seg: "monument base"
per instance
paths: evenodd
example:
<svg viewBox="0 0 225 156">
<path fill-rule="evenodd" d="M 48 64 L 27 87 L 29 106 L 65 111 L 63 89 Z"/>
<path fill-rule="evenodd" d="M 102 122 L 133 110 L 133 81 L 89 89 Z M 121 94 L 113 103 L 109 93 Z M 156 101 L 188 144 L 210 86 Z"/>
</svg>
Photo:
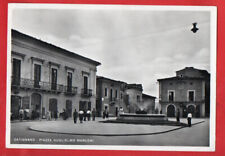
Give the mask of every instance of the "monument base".
<svg viewBox="0 0 225 156">
<path fill-rule="evenodd" d="M 143 114 L 127 113 L 123 113 L 125 114 L 120 114 L 119 117 L 118 116 L 116 120 L 123 121 L 138 121 L 142 122 L 141 121 L 145 122 L 150 121 L 150 122 L 155 121 L 168 121 L 168 119 L 166 115 L 164 114 Z"/>
</svg>

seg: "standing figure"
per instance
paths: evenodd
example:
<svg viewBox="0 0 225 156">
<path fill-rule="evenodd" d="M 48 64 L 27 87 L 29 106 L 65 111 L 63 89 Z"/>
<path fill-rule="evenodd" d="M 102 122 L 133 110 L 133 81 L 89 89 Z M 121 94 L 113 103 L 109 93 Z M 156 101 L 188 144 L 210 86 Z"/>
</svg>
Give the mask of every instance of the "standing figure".
<svg viewBox="0 0 225 156">
<path fill-rule="evenodd" d="M 19 112 L 19 118 L 21 122 L 23 119 L 24 114 L 24 110 L 22 109 L 20 109 Z"/>
<path fill-rule="evenodd" d="M 87 115 L 88 121 L 90 121 L 91 111 L 89 110 L 87 110 Z"/>
<path fill-rule="evenodd" d="M 46 117 L 47 115 L 47 120 L 51 120 L 51 112 L 49 111 L 47 111 Z"/>
<path fill-rule="evenodd" d="M 74 123 L 78 122 L 77 121 L 78 113 L 76 110 L 76 108 L 73 113 Z"/>
<path fill-rule="evenodd" d="M 83 117 L 84 113 L 81 109 L 79 112 L 79 118 L 81 124 L 83 121 Z"/>
<path fill-rule="evenodd" d="M 86 121 L 87 113 L 86 108 L 83 112 L 83 120 Z"/>
<path fill-rule="evenodd" d="M 92 120 L 95 121 L 96 112 L 95 108 L 93 108 L 92 113 Z"/>
<path fill-rule="evenodd" d="M 176 118 L 178 123 L 179 121 L 180 123 L 180 112 L 179 108 L 178 107 Z"/>
<path fill-rule="evenodd" d="M 188 126 L 191 127 L 191 123 L 192 115 L 191 113 L 188 113 L 187 119 L 188 123 Z"/>
</svg>

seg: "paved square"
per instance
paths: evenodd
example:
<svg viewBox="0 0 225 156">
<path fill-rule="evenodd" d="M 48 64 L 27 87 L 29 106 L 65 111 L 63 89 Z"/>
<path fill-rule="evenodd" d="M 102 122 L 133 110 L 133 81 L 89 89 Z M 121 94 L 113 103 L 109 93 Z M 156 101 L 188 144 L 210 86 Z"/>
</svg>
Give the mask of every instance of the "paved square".
<svg viewBox="0 0 225 156">
<path fill-rule="evenodd" d="M 209 119 L 193 119 L 193 124 L 196 124 L 191 127 L 187 127 L 151 125 L 120 124 L 112 123 L 102 123 L 97 121 L 103 120 L 99 117 L 96 121 L 87 121 L 81 124 L 81 123 L 74 124 L 72 120 L 68 120 L 48 121 L 44 120 L 40 121 L 35 121 L 27 122 L 27 121 L 11 123 L 11 144 L 55 144 L 88 145 L 121 145 L 154 146 L 209 146 Z M 186 119 L 181 119 L 181 123 L 182 122 L 186 123 Z M 175 120 L 174 118 L 169 120 Z"/>
</svg>

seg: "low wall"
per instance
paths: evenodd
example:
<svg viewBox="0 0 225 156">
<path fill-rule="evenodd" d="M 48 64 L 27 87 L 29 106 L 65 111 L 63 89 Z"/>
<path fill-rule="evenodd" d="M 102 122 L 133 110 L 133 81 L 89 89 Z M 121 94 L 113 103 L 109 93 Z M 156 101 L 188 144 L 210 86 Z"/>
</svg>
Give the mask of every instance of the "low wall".
<svg viewBox="0 0 225 156">
<path fill-rule="evenodd" d="M 167 121 L 168 119 L 165 114 L 143 114 L 127 113 L 123 113 L 125 114 L 120 114 L 118 118 L 117 116 L 117 120 L 128 121 L 128 120 L 135 121 Z"/>
</svg>

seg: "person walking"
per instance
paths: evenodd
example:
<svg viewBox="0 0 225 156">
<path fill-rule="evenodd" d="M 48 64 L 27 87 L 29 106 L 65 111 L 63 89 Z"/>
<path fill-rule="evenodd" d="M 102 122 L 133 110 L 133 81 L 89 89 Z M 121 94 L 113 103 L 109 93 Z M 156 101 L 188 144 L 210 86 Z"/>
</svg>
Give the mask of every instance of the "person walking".
<svg viewBox="0 0 225 156">
<path fill-rule="evenodd" d="M 77 113 L 76 108 L 73 113 L 74 124 L 77 122 L 78 112 Z"/>
<path fill-rule="evenodd" d="M 192 114 L 190 113 L 189 112 L 187 116 L 188 126 L 191 127 L 191 124 Z"/>
<path fill-rule="evenodd" d="M 93 108 L 92 113 L 92 120 L 95 121 L 96 112 L 95 108 Z"/>
<path fill-rule="evenodd" d="M 178 123 L 179 121 L 180 123 L 180 112 L 179 108 L 178 107 L 176 118 Z"/>
<path fill-rule="evenodd" d="M 87 117 L 88 121 L 90 121 L 91 113 L 91 111 L 89 110 L 87 110 Z"/>
<path fill-rule="evenodd" d="M 80 110 L 79 113 L 79 118 L 81 124 L 83 121 L 83 117 L 84 113 L 83 110 Z"/>
</svg>

